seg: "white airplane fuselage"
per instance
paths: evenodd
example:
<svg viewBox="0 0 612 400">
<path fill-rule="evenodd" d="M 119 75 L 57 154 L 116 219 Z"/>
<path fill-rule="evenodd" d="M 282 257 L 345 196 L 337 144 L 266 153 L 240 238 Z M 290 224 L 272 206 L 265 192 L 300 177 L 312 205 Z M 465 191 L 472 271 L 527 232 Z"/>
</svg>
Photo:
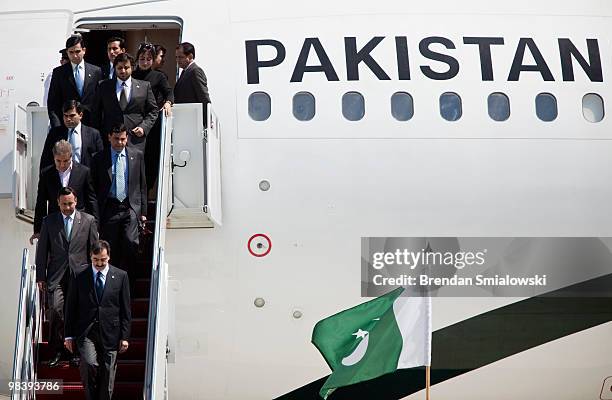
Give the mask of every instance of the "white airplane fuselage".
<svg viewBox="0 0 612 400">
<path fill-rule="evenodd" d="M 196 62 L 206 71 L 213 106 L 223 126 L 221 147 L 223 226 L 206 229 L 168 229 L 165 246 L 173 308 L 170 318 L 173 352 L 168 374 L 168 397 L 179 399 L 269 399 L 297 390 L 331 372 L 309 338 L 318 320 L 366 300 L 361 297 L 360 237 L 506 236 L 511 237 L 612 237 L 612 213 L 608 212 L 612 191 L 612 123 L 606 114 L 601 122 L 589 122 L 583 113 L 583 96 L 599 94 L 607 111 L 612 95 L 608 80 L 612 75 L 612 5 L 591 1 L 562 4 L 550 1 L 497 4 L 483 1 L 422 3 L 322 2 L 210 2 L 164 1 L 115 7 L 113 0 L 70 2 L 59 0 L 52 7 L 75 12 L 70 24 L 77 29 L 81 18 L 124 17 L 127 25 L 137 17 L 170 16 L 182 19 L 181 39 L 196 45 Z M 433 386 L 434 399 L 488 398 L 600 399 L 603 381 L 612 374 L 612 324 L 608 322 L 507 357 Z M 0 330 L 0 379 L 10 379 L 21 247 L 26 247 L 32 226 L 15 219 L 11 194 L 12 132 L 0 133 L 0 208 L 0 249 L 7 260 L 0 284 L 5 300 L 0 309 L 6 323 Z M 60 42 L 47 52 L 28 53 L 28 43 L 18 43 L 18 32 L 3 32 L 4 40 L 15 39 L 14 51 L 2 57 L 17 70 L 0 78 L 11 97 L 0 100 L 0 118 L 15 104 L 42 100 L 42 79 L 21 80 L 18 69 L 22 56 L 46 74 L 55 65 Z M 438 330 L 522 299 L 518 298 L 434 298 L 433 329 Z M 302 122 L 293 115 L 292 100 L 297 92 L 309 92 L 315 99 L 314 118 Z M 349 91 L 363 95 L 365 113 L 361 120 L 349 121 L 342 113 L 342 97 Z M 257 122 L 249 115 L 249 96 L 257 91 L 268 94 L 272 106 L 269 118 Z M 503 93 L 509 100 L 510 115 L 505 121 L 495 121 L 488 115 L 487 100 L 491 93 Z M 391 96 L 398 92 L 408 93 L 413 99 L 413 117 L 401 122 L 392 115 Z M 551 122 L 541 121 L 536 114 L 535 99 L 541 93 L 555 96 L 558 116 Z M 454 92 L 461 100 L 461 118 L 447 121 L 440 115 L 440 95 Z M 246 246 L 251 235 L 266 234 L 273 245 L 266 257 L 254 257 Z M 49 5 L 35 0 L 3 5 L 0 12 L 48 9 Z M 253 304 L 258 297 L 266 301 L 262 308 Z M 262 180 L 269 181 L 269 190 L 260 190 Z"/>
</svg>

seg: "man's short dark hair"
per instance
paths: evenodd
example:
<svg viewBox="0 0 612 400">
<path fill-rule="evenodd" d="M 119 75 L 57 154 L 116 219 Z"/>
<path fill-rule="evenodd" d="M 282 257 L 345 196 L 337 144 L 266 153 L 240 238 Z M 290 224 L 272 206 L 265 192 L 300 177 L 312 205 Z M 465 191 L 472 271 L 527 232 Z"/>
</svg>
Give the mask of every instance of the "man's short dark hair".
<svg viewBox="0 0 612 400">
<path fill-rule="evenodd" d="M 125 48 L 125 40 L 124 38 L 113 36 L 115 37 L 110 37 L 106 42 L 107 45 L 113 42 L 119 42 L 119 47 L 123 49 Z"/>
<path fill-rule="evenodd" d="M 121 53 L 116 56 L 113 62 L 113 65 L 116 69 L 117 64 L 120 62 L 126 63 L 125 62 L 129 61 L 132 68 L 135 67 L 135 61 L 133 57 L 128 53 Z"/>
<path fill-rule="evenodd" d="M 177 46 L 177 49 L 181 48 L 182 52 L 186 55 L 187 55 L 191 54 L 194 59 L 195 59 L 195 48 L 192 43 L 187 42 L 183 42 Z"/>
<path fill-rule="evenodd" d="M 63 113 L 65 113 L 73 109 L 74 109 L 78 112 L 76 113 L 81 113 L 83 112 L 83 108 L 80 102 L 76 100 L 72 99 L 74 100 L 69 100 L 63 103 L 62 109 Z"/>
<path fill-rule="evenodd" d="M 108 242 L 104 240 L 98 240 L 93 243 L 91 249 L 91 254 L 96 255 L 100 254 L 104 248 L 106 250 L 108 255 L 110 255 L 110 246 Z"/>
<path fill-rule="evenodd" d="M 66 196 L 71 194 L 74 195 L 75 199 L 78 198 L 74 189 L 68 186 L 66 187 L 62 187 L 58 192 L 57 200 L 58 198 L 58 201 L 61 196 Z"/>
<path fill-rule="evenodd" d="M 84 38 L 80 35 L 74 35 L 69 37 L 66 41 L 66 49 L 78 45 L 76 44 L 81 44 L 81 47 L 85 48 L 86 46 Z"/>
<path fill-rule="evenodd" d="M 120 124 L 112 127 L 109 133 L 109 135 L 119 134 L 125 132 L 126 132 L 127 135 L 127 129 L 125 125 L 124 124 Z"/>
</svg>

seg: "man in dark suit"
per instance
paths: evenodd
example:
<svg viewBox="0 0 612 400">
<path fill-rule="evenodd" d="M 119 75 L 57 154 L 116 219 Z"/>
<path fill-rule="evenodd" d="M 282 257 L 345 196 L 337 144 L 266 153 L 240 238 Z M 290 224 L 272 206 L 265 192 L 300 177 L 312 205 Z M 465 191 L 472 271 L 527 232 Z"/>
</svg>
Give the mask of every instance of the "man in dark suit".
<svg viewBox="0 0 612 400">
<path fill-rule="evenodd" d="M 51 127 L 62 126 L 62 107 L 65 102 L 69 100 L 77 100 L 83 105 L 84 113 L 83 122 L 87 125 L 91 125 L 91 107 L 93 103 L 98 83 L 102 78 L 102 73 L 99 67 L 85 62 L 84 57 L 86 50 L 84 39 L 80 36 L 71 36 L 66 42 L 66 47 L 70 63 L 57 67 L 53 70 L 47 103 L 49 116 Z"/>
<path fill-rule="evenodd" d="M 91 245 L 98 240 L 98 234 L 95 219 L 90 215 L 76 210 L 78 199 L 73 188 L 65 187 L 59 190 L 57 201 L 60 211 L 52 213 L 44 218 L 37 246 L 36 257 L 36 271 L 38 286 L 47 296 L 47 303 L 49 310 L 49 346 L 54 350 L 55 354 L 49 362 L 50 367 L 56 366 L 61 358 L 64 345 L 64 300 L 71 275 L 75 273 L 81 265 L 87 263 L 89 257 Z"/>
<path fill-rule="evenodd" d="M 207 85 L 207 78 L 202 68 L 195 64 L 195 49 L 193 45 L 187 41 L 178 45 L 176 49 L 176 61 L 179 67 L 183 69 L 181 74 L 174 87 L 174 103 L 203 103 L 203 111 L 204 125 L 206 125 L 207 111 L 207 104 L 211 102 Z"/>
<path fill-rule="evenodd" d="M 131 320 L 129 281 L 127 273 L 109 264 L 110 246 L 106 241 L 101 240 L 93 244 L 91 254 L 91 265 L 88 264 L 71 279 L 66 305 L 65 346 L 69 351 L 74 352 L 76 346 L 81 356 L 80 371 L 81 380 L 84 385 L 87 400 L 110 400 L 113 392 L 116 367 L 117 353 L 122 353 L 128 350 Z"/>
<path fill-rule="evenodd" d="M 125 43 L 125 39 L 118 37 L 112 37 L 107 40 L 107 51 L 108 63 L 103 64 L 102 68 L 103 79 L 113 79 L 115 76 L 113 63 L 116 56 L 122 53 L 126 53 Z"/>
<path fill-rule="evenodd" d="M 66 140 L 61 140 L 53 146 L 54 165 L 46 167 L 40 172 L 34 218 L 34 233 L 30 239 L 30 243 L 33 244 L 33 240 L 39 236 L 43 218 L 50 213 L 60 211 L 56 200 L 59 192 L 62 187 L 71 187 L 80 201 L 76 204 L 79 211 L 85 211 L 93 216 L 98 220 L 98 206 L 90 172 L 90 169 L 80 164 L 72 162 L 72 149 L 70 144 Z"/>
<path fill-rule="evenodd" d="M 129 145 L 143 152 L 146 144 L 146 137 L 153 126 L 158 116 L 158 108 L 149 82 L 131 78 L 132 70 L 135 66 L 133 58 L 128 53 L 123 53 L 116 56 L 114 62 L 116 78 L 102 82 L 97 92 L 94 105 L 96 123 L 103 135 L 108 134 L 113 127 L 124 124 L 128 130 Z"/>
<path fill-rule="evenodd" d="M 100 232 L 102 238 L 109 241 L 113 250 L 113 264 L 120 268 L 126 269 L 132 262 L 137 251 L 139 242 L 138 231 L 139 223 L 146 221 L 147 203 L 146 178 L 143 154 L 131 146 L 126 147 L 128 139 L 125 125 L 114 127 L 108 137 L 110 148 L 96 154 L 92 166 L 92 176 L 99 206 L 101 227 Z"/>
<path fill-rule="evenodd" d="M 61 126 L 57 127 L 51 129 L 46 138 L 41 157 L 40 166 L 41 170 L 54 163 L 52 151 L 54 144 L 61 140 L 66 140 L 72 145 L 72 157 L 73 161 L 89 167 L 94 154 L 103 149 L 103 143 L 98 130 L 87 126 L 81 123 L 83 115 L 83 109 L 80 103 L 75 100 L 68 100 L 63 107 L 63 119 L 65 127 Z"/>
</svg>

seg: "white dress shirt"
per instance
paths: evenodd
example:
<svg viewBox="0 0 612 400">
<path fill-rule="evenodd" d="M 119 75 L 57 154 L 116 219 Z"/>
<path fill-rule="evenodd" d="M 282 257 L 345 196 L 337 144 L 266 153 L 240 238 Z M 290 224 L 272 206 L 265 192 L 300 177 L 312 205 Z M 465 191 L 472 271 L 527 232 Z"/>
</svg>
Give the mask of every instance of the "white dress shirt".
<svg viewBox="0 0 612 400">
<path fill-rule="evenodd" d="M 125 81 L 126 85 L 126 95 L 128 103 L 129 103 L 131 95 L 131 91 L 132 81 L 131 77 Z M 125 82 L 117 78 L 116 89 L 116 95 L 119 102 L 120 98 L 121 92 L 123 88 L 122 83 Z"/>
<path fill-rule="evenodd" d="M 70 178 L 72 167 L 72 162 L 71 162 L 69 167 L 63 172 L 58 171 L 62 187 L 67 187 Z"/>
</svg>

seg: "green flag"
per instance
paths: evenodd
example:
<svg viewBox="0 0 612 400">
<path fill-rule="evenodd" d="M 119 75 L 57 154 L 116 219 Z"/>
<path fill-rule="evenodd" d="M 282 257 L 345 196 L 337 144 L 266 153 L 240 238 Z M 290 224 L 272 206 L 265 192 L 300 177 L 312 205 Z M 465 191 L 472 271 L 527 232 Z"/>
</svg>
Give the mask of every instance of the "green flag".
<svg viewBox="0 0 612 400">
<path fill-rule="evenodd" d="M 372 379 L 394 371 L 399 368 L 408 368 L 423 365 L 429 365 L 431 350 L 431 310 L 429 298 L 413 298 L 399 297 L 404 289 L 398 288 L 382 296 L 329 317 L 317 323 L 313 331 L 312 342 L 319 350 L 333 371 L 319 392 L 325 400 L 337 388 Z"/>
</svg>

